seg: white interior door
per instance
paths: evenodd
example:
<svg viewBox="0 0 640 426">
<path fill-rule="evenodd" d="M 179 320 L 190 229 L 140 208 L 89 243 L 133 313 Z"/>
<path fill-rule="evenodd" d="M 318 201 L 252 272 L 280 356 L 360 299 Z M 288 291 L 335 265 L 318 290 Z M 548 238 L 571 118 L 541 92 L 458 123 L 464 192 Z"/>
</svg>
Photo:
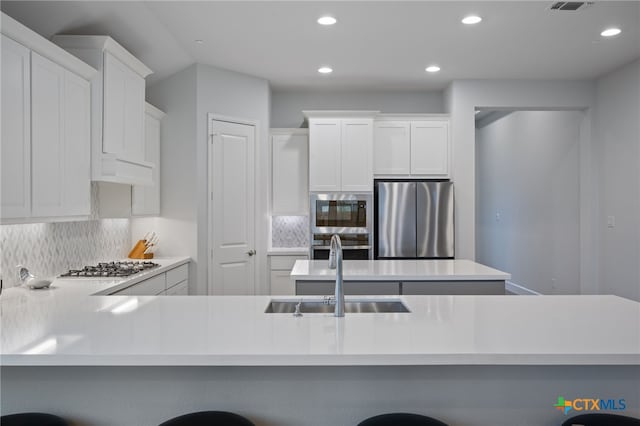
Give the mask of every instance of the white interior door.
<svg viewBox="0 0 640 426">
<path fill-rule="evenodd" d="M 212 272 L 209 287 L 209 294 L 236 295 L 255 295 L 255 187 L 255 126 L 214 120 L 212 124 L 212 133 L 210 155 L 210 181 L 211 199 L 210 203 L 212 256 L 210 267 Z"/>
</svg>

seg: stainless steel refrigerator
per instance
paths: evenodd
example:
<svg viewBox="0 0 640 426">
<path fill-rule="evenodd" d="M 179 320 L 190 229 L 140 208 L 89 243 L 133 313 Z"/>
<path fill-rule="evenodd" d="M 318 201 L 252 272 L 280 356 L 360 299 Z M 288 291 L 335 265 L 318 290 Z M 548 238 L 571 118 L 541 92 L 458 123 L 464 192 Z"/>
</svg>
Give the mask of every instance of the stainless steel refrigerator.
<svg viewBox="0 0 640 426">
<path fill-rule="evenodd" d="M 374 199 L 375 205 L 374 226 L 375 230 L 374 237 L 375 244 L 373 256 L 377 259 L 402 258 L 406 259 L 419 258 L 431 259 L 438 258 L 454 258 L 454 192 L 453 183 L 448 181 L 390 181 L 376 180 L 374 187 Z"/>
</svg>

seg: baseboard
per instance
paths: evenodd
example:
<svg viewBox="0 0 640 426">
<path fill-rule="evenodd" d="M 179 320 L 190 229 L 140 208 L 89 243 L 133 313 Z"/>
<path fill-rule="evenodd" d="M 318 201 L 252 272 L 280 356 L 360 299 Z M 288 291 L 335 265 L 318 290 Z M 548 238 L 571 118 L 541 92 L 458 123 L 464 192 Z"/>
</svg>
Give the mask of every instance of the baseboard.
<svg viewBox="0 0 640 426">
<path fill-rule="evenodd" d="M 505 285 L 505 289 L 507 293 L 518 295 L 543 295 L 540 293 L 535 291 L 515 283 L 510 281 L 506 281 Z"/>
</svg>

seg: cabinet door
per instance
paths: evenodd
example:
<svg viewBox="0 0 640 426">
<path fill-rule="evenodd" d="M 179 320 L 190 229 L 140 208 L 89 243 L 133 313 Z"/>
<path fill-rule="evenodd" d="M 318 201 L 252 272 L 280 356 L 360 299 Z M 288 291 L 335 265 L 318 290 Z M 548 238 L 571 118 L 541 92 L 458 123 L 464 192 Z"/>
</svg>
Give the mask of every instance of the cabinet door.
<svg viewBox="0 0 640 426">
<path fill-rule="evenodd" d="M 383 121 L 375 123 L 374 138 L 374 167 L 373 171 L 374 175 L 410 175 L 410 122 Z"/>
<path fill-rule="evenodd" d="M 310 120 L 309 127 L 309 187 L 310 191 L 326 192 L 340 191 L 341 186 L 340 182 L 341 166 L 341 124 L 340 120 L 334 119 L 316 119 Z"/>
<path fill-rule="evenodd" d="M 448 121 L 422 121 L 411 123 L 411 175 L 425 175 L 446 177 L 449 173 L 449 125 Z"/>
<path fill-rule="evenodd" d="M 133 186 L 132 191 L 132 215 L 160 215 L 160 153 L 161 131 L 161 124 L 159 120 L 146 113 L 145 118 L 145 161 L 150 162 L 154 164 L 153 173 L 153 186 Z"/>
<path fill-rule="evenodd" d="M 2 34 L 1 41 L 1 130 L 0 153 L 0 218 L 22 218 L 29 217 L 31 209 L 30 202 L 30 146 L 31 142 L 30 119 L 31 98 L 30 89 L 30 50 Z"/>
<path fill-rule="evenodd" d="M 124 155 L 127 160 L 134 161 L 144 161 L 145 155 L 145 141 L 144 137 L 145 123 L 145 80 L 126 66 L 125 75 L 124 118 Z"/>
<path fill-rule="evenodd" d="M 57 216 L 63 215 L 63 203 L 64 173 L 65 169 L 64 156 L 63 99 L 64 94 L 65 70 L 58 65 L 32 51 L 31 82 L 32 104 L 32 216 L 36 217 Z"/>
<path fill-rule="evenodd" d="M 372 162 L 373 140 L 373 121 L 370 119 L 346 119 L 342 121 L 341 156 L 341 191 L 373 191 L 373 173 Z"/>
<path fill-rule="evenodd" d="M 272 139 L 272 215 L 308 215 L 309 202 L 308 167 L 309 162 L 308 149 L 308 136 L 304 134 L 273 134 Z"/>
<path fill-rule="evenodd" d="M 104 153 L 109 153 L 123 156 L 125 151 L 124 145 L 125 141 L 125 115 L 126 83 L 128 68 L 116 58 L 106 52 L 104 54 L 104 74 L 103 91 L 104 95 L 103 124 L 103 141 L 102 148 Z"/>
<path fill-rule="evenodd" d="M 63 184 L 63 209 L 62 214 L 72 216 L 83 215 L 88 216 L 90 212 L 90 143 L 90 95 L 91 89 L 89 81 L 65 70 L 64 101 L 63 119 L 64 123 Z"/>
</svg>

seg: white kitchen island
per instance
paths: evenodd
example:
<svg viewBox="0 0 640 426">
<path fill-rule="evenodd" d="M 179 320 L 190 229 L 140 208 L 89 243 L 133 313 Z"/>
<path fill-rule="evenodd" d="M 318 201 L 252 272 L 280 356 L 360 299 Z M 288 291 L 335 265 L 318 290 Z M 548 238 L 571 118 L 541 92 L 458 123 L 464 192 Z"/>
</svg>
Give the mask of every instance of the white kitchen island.
<svg viewBox="0 0 640 426">
<path fill-rule="evenodd" d="M 505 282 L 511 278 L 509 274 L 469 260 L 461 259 L 444 260 L 446 259 L 430 260 L 419 259 L 415 260 L 344 260 L 343 265 L 343 276 L 345 284 L 345 294 L 358 295 L 484 295 L 505 295 Z M 295 284 L 296 295 L 333 295 L 336 269 L 329 269 L 327 260 L 297 260 L 291 273 L 291 277 Z"/>
<path fill-rule="evenodd" d="M 394 296 L 408 307 L 411 313 L 358 313 L 336 318 L 329 314 L 306 314 L 301 317 L 264 313 L 271 296 L 93 296 L 100 285 L 60 279 L 48 291 L 6 290 L 0 298 L 1 318 L 2 412 L 43 411 L 62 414 L 80 423 L 94 425 L 154 426 L 179 413 L 210 409 L 232 410 L 250 418 L 258 425 L 306 426 L 353 425 L 364 418 L 381 412 L 408 411 L 429 414 L 454 425 L 558 425 L 564 417 L 552 406 L 558 396 L 571 397 L 624 398 L 628 403 L 627 414 L 640 415 L 640 303 L 614 296 Z"/>
</svg>

